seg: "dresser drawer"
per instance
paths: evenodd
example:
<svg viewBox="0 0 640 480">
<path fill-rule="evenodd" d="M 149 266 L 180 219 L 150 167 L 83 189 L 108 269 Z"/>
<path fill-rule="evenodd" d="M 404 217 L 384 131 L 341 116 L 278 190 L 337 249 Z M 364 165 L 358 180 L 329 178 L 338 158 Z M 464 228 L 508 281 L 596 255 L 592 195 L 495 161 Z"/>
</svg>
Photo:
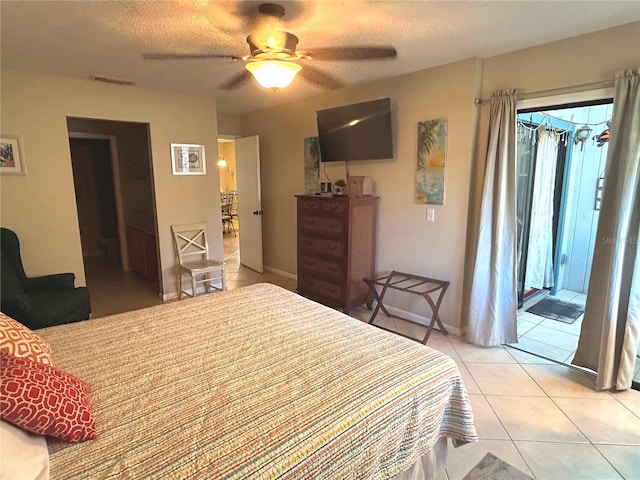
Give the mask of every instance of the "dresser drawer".
<svg viewBox="0 0 640 480">
<path fill-rule="evenodd" d="M 321 203 L 318 199 L 312 198 L 302 198 L 298 200 L 298 210 L 303 213 L 318 214 L 321 210 Z"/>
<path fill-rule="evenodd" d="M 328 214 L 335 215 L 343 216 L 347 213 L 348 206 L 345 202 L 332 201 L 334 202 L 328 201 L 330 202 L 325 202 L 321 204 L 321 211 Z"/>
<path fill-rule="evenodd" d="M 312 252 L 321 255 L 325 255 L 337 258 L 342 258 L 344 251 L 344 247 L 342 241 L 314 237 L 306 235 L 302 235 L 300 238 L 300 243 L 299 248 L 303 251 Z"/>
<path fill-rule="evenodd" d="M 340 263 L 311 256 L 303 255 L 301 258 L 301 266 L 306 270 L 313 272 L 338 278 L 343 276 L 344 271 L 343 267 Z"/>
<path fill-rule="evenodd" d="M 304 230 L 310 232 L 318 233 L 335 236 L 342 236 L 344 231 L 344 224 L 343 220 L 309 215 L 302 218 L 300 227 Z"/>
<path fill-rule="evenodd" d="M 332 283 L 305 276 L 305 277 L 299 280 L 298 292 L 302 294 L 306 292 L 334 301 L 340 302 L 344 300 L 344 292 L 341 287 Z"/>
</svg>

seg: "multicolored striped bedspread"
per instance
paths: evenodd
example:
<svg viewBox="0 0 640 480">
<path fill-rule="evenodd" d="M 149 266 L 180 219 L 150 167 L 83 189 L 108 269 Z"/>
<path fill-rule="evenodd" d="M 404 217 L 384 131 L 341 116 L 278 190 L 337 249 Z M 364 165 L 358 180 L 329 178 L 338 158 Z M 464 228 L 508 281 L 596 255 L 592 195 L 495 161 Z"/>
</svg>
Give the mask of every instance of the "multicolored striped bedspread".
<svg viewBox="0 0 640 480">
<path fill-rule="evenodd" d="M 477 441 L 470 404 L 459 372 L 452 359 L 419 343 L 385 332 L 273 285 L 261 284 L 94 320 L 44 329 L 37 332 L 52 345 L 56 367 L 71 371 L 89 384 L 98 430 L 98 439 L 74 445 L 48 438 L 52 479 L 154 478 L 235 479 L 386 479 L 408 468 L 441 437 L 449 437 L 458 443 Z"/>
</svg>

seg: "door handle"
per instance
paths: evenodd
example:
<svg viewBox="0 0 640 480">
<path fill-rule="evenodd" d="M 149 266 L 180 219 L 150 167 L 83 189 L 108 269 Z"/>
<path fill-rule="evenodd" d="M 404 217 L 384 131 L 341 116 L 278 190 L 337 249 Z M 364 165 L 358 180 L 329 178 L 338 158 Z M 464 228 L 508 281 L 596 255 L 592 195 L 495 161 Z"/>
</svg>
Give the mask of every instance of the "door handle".
<svg viewBox="0 0 640 480">
<path fill-rule="evenodd" d="M 260 216 L 263 215 L 263 211 L 261 210 L 256 210 L 252 212 L 254 214 L 252 215 L 256 215 Z"/>
</svg>

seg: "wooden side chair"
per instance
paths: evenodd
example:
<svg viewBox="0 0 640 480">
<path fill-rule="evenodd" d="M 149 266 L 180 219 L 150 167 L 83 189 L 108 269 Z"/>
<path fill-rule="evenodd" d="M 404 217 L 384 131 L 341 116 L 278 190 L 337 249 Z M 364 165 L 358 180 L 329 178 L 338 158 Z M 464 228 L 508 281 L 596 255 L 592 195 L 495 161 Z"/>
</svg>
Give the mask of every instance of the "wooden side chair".
<svg viewBox="0 0 640 480">
<path fill-rule="evenodd" d="M 224 262 L 210 259 L 205 223 L 198 223 L 194 224 L 176 225 L 171 226 L 178 265 L 178 292 L 179 298 L 183 298 L 183 294 L 193 297 L 197 296 L 197 286 L 203 284 L 205 292 L 226 290 L 226 285 L 224 273 Z M 183 289 L 183 276 L 190 276 L 191 294 Z M 220 280 L 220 288 L 211 283 Z"/>
</svg>

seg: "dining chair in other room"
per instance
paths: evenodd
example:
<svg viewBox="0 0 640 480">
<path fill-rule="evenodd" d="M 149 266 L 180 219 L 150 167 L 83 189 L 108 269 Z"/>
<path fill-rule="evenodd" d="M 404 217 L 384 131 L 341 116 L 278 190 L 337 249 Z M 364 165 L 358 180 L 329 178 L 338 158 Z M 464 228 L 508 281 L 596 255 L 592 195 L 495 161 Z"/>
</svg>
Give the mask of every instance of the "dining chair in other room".
<svg viewBox="0 0 640 480">
<path fill-rule="evenodd" d="M 223 233 L 230 233 L 233 229 L 234 236 L 236 236 L 235 225 L 234 227 L 232 212 L 232 202 L 233 198 L 232 194 L 228 194 L 224 193 L 226 194 L 221 194 L 221 213 Z"/>
<path fill-rule="evenodd" d="M 204 292 L 227 290 L 224 273 L 224 262 L 210 259 L 205 222 L 192 224 L 176 225 L 171 226 L 178 265 L 178 297 L 183 299 L 183 294 L 193 297 L 197 296 L 198 285 L 204 285 Z M 183 280 L 184 276 L 189 276 L 191 285 L 191 294 L 183 289 Z M 220 280 L 221 287 L 219 288 L 211 283 Z"/>
<path fill-rule="evenodd" d="M 231 201 L 230 205 L 229 214 L 231 217 L 231 222 L 233 226 L 233 220 L 238 221 L 238 195 L 237 191 L 233 191 L 231 192 L 230 193 L 231 197 Z M 234 226 L 234 236 L 235 234 L 235 228 Z"/>
</svg>

